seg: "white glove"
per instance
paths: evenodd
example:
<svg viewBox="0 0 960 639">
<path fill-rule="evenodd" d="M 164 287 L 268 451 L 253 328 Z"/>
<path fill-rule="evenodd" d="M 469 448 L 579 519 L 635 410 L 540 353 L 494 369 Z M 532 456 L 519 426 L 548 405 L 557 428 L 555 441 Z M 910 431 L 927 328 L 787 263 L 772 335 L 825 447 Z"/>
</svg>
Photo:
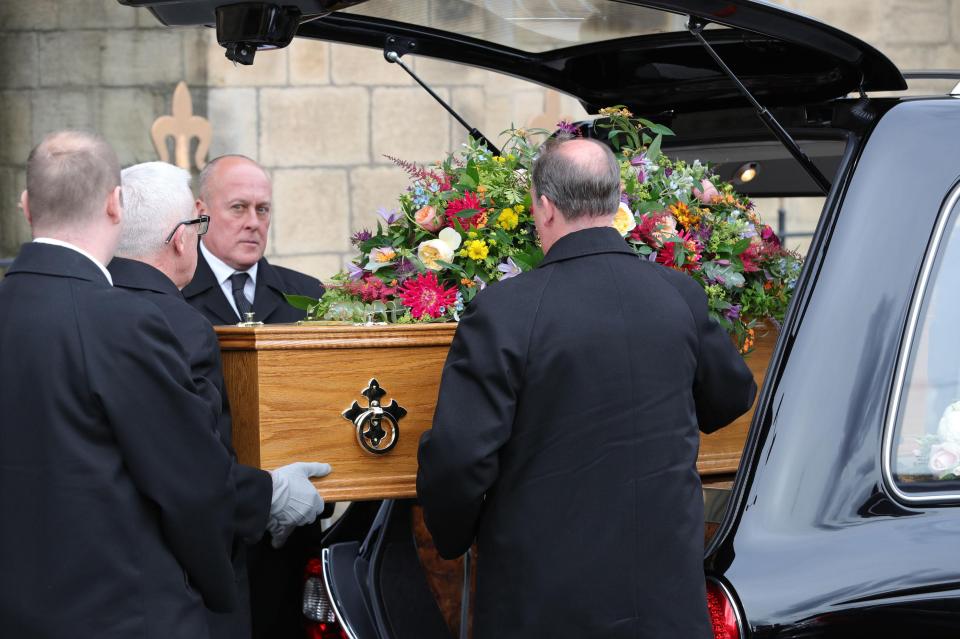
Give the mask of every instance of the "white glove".
<svg viewBox="0 0 960 639">
<path fill-rule="evenodd" d="M 310 481 L 310 477 L 323 477 L 331 472 L 330 464 L 313 462 L 296 462 L 269 472 L 273 480 L 273 492 L 267 529 L 271 534 L 273 548 L 280 548 L 296 527 L 313 522 L 324 508 L 324 501 Z"/>
</svg>

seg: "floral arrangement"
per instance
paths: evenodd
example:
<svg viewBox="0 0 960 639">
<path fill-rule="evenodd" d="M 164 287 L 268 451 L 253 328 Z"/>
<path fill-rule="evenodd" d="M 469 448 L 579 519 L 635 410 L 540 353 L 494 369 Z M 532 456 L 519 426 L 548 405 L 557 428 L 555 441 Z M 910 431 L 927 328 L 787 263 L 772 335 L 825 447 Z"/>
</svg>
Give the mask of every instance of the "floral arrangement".
<svg viewBox="0 0 960 639">
<path fill-rule="evenodd" d="M 344 272 L 336 274 L 322 301 L 290 296 L 290 303 L 308 311 L 308 318 L 321 320 L 411 322 L 457 320 L 461 311 L 483 287 L 534 268 L 542 258 L 530 210 L 530 169 L 545 131 L 508 130 L 502 154 L 496 155 L 472 140 L 461 153 L 428 167 L 393 159 L 410 175 L 410 185 L 393 210 L 382 209 L 376 231 L 362 230 L 351 238 L 359 253 Z M 622 106 L 603 109 L 593 127 L 607 136 L 621 164 L 622 198 L 613 225 L 640 256 L 693 276 L 706 291 L 711 314 L 732 334 L 744 352 L 751 350 L 758 325 L 765 320 L 781 321 L 800 270 L 800 257 L 784 248 L 770 227 L 763 224 L 752 203 L 697 161 L 690 164 L 669 159 L 659 151 L 664 136 L 673 134 L 668 128 L 634 116 Z M 557 137 L 582 136 L 586 126 L 560 122 Z"/>
<path fill-rule="evenodd" d="M 914 453 L 918 466 L 929 473 L 934 478 L 940 480 L 953 480 L 960 479 L 960 401 L 956 401 L 947 406 L 938 424 L 937 433 L 925 435 L 917 441 L 918 446 Z"/>
</svg>

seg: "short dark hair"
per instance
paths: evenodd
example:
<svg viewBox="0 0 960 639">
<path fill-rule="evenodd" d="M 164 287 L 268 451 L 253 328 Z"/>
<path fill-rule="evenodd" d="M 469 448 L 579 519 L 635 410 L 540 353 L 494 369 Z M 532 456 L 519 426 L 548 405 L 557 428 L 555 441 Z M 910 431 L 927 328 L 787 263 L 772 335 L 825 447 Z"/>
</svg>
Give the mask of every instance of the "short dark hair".
<svg viewBox="0 0 960 639">
<path fill-rule="evenodd" d="M 120 165 L 115 151 L 104 139 L 95 134 L 79 131 L 61 131 L 47 135 L 30 153 L 27 163 L 27 189 L 31 217 L 34 226 L 47 227 L 57 227 L 85 221 L 95 215 L 113 189 L 120 185 Z"/>
<path fill-rule="evenodd" d="M 615 213 L 620 203 L 620 167 L 610 148 L 601 142 L 584 137 L 566 140 L 550 140 L 541 147 L 539 156 L 535 162 L 532 173 L 532 182 L 538 196 L 546 196 L 557 208 L 568 222 L 585 216 L 596 217 Z M 586 154 L 577 152 L 575 146 L 585 143 L 597 146 L 597 151 Z"/>
</svg>

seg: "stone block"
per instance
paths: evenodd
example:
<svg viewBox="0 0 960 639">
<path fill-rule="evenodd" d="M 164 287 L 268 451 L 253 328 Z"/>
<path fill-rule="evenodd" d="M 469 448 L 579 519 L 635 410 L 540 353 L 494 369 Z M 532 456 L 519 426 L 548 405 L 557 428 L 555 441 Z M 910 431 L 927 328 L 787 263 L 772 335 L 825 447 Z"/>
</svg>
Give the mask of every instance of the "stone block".
<svg viewBox="0 0 960 639">
<path fill-rule="evenodd" d="M 451 103 L 454 109 L 470 124 L 475 127 L 489 139 L 494 144 L 499 146 L 503 140 L 498 136 L 503 129 L 487 130 L 481 127 L 484 123 L 486 98 L 485 93 L 482 89 L 475 87 L 458 87 L 451 89 Z M 461 145 L 467 141 L 468 133 L 460 123 L 451 119 L 451 151 L 458 149 Z"/>
<path fill-rule="evenodd" d="M 136 9 L 121 5 L 115 0 L 71 0 L 67 2 L 58 2 L 58 24 L 61 29 L 68 30 L 90 28 L 98 29 L 109 28 L 133 28 L 136 24 Z"/>
<path fill-rule="evenodd" d="M 921 48 L 950 42 L 950 22 L 948 18 L 953 3 L 948 0 L 895 0 L 888 15 L 885 44 L 911 44 Z M 871 11 L 864 11 L 861 6 L 861 13 L 868 13 Z"/>
<path fill-rule="evenodd" d="M 257 90 L 250 88 L 218 88 L 207 91 L 207 117 L 213 128 L 213 140 L 209 153 L 210 159 L 226 154 L 238 153 L 256 159 L 258 158 L 258 127 Z"/>
<path fill-rule="evenodd" d="M 325 85 L 330 83 L 330 44 L 325 42 L 307 39 L 299 39 L 289 46 L 289 65 L 290 83 L 296 85 Z"/>
<path fill-rule="evenodd" d="M 101 83 L 106 86 L 155 86 L 159 87 L 174 86 L 183 76 L 182 33 L 177 30 L 153 29 L 151 30 L 112 30 L 105 33 L 102 41 L 101 60 Z"/>
<path fill-rule="evenodd" d="M 349 250 L 349 200 L 347 171 L 339 169 L 278 169 L 273 172 L 274 215 L 272 222 L 274 253 L 281 256 L 326 252 L 341 252 Z"/>
<path fill-rule="evenodd" d="M 150 132 L 152 125 L 156 118 L 164 114 L 169 108 L 163 95 L 148 89 L 103 89 L 101 93 L 98 130 L 114 146 L 123 167 L 142 162 L 159 160 L 159 156 L 153 144 Z"/>
<path fill-rule="evenodd" d="M 32 92 L 32 143 L 38 143 L 47 133 L 65 129 L 96 130 L 99 120 L 99 92 L 79 89 L 40 89 Z M 27 155 L 23 155 L 20 161 L 24 161 Z"/>
<path fill-rule="evenodd" d="M 375 230 L 378 221 L 383 220 L 377 213 L 379 208 L 399 210 L 398 198 L 406 189 L 409 184 L 409 177 L 403 169 L 395 166 L 384 166 L 380 167 L 357 167 L 350 171 L 351 209 L 349 234 L 362 229 Z"/>
<path fill-rule="evenodd" d="M 342 44 L 330 44 L 331 74 L 333 83 L 339 85 L 409 85 L 414 81 L 398 65 L 387 62 L 383 55 L 383 50 Z"/>
<path fill-rule="evenodd" d="M 184 30 L 182 34 L 183 60 L 184 66 L 183 78 L 190 87 L 208 86 L 208 71 L 207 64 L 208 50 L 211 45 L 208 32 L 211 29 L 200 28 Z M 218 46 L 214 40 L 212 46 Z"/>
<path fill-rule="evenodd" d="M 48 34 L 41 34 L 38 41 L 40 66 L 40 85 L 45 87 L 68 86 L 79 86 L 86 87 L 98 85 L 100 81 L 100 70 L 101 62 L 100 45 L 106 32 L 100 31 L 59 31 Z"/>
<path fill-rule="evenodd" d="M 52 30 L 57 28 L 57 13 L 58 7 L 61 3 L 56 0 L 32 0 L 28 3 L 15 0 L 0 0 L 0 29 L 7 30 Z"/>
<path fill-rule="evenodd" d="M 0 111 L 3 115 L 0 127 L 0 164 L 7 164 L 20 165 L 25 164 L 28 155 L 33 145 L 32 128 L 32 112 L 30 94 L 26 92 L 5 91 L 0 93 Z"/>
<path fill-rule="evenodd" d="M 370 159 L 369 96 L 367 89 L 360 87 L 264 89 L 260 91 L 260 154 L 264 165 L 282 167 L 305 166 L 337 166 L 368 163 Z"/>
<path fill-rule="evenodd" d="M 505 95 L 500 94 L 491 96 L 487 93 L 487 100 L 485 110 L 485 121 L 482 130 L 499 132 L 512 127 L 528 127 L 545 113 L 545 89 L 539 88 L 533 88 L 526 91 Z"/>
<path fill-rule="evenodd" d="M 3 69 L 0 73 L 0 82 L 4 88 L 10 89 L 19 88 L 27 88 L 36 86 L 39 75 L 37 37 L 36 33 L 23 32 L 5 33 L 0 40 L 0 59 L 3 65 Z M 45 39 L 41 35 L 41 40 Z"/>
<path fill-rule="evenodd" d="M 10 257 L 16 254 L 21 244 L 31 240 L 31 235 L 29 227 L 19 207 L 19 198 L 26 185 L 25 171 L 20 168 L 5 167 L 0 169 L 0 257 Z"/>
<path fill-rule="evenodd" d="M 268 258 L 271 263 L 298 271 L 316 277 L 322 281 L 329 282 L 332 276 L 344 268 L 341 264 L 343 259 L 341 255 L 336 253 L 328 254 L 311 254 L 291 256 L 279 256 Z"/>
<path fill-rule="evenodd" d="M 410 161 L 431 162 L 443 159 L 450 150 L 450 115 L 430 96 L 419 87 L 407 88 L 378 88 L 373 91 L 372 119 L 373 123 L 373 158 L 376 163 L 390 162 L 384 155 L 397 157 Z M 437 93 L 443 100 L 449 100 L 449 90 L 439 89 Z"/>
<path fill-rule="evenodd" d="M 288 83 L 288 58 L 290 48 L 257 52 L 253 65 L 240 65 L 226 59 L 224 49 L 217 43 L 215 31 L 211 29 L 206 32 L 208 43 L 206 60 L 209 87 L 239 87 L 282 86 Z"/>
</svg>

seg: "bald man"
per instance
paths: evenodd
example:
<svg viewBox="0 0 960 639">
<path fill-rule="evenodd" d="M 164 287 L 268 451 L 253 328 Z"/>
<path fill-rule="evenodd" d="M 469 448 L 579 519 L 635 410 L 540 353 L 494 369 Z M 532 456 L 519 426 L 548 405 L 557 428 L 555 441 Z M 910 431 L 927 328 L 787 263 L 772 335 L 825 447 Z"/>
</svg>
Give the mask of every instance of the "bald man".
<svg viewBox="0 0 960 639">
<path fill-rule="evenodd" d="M 271 181 L 265 170 L 251 159 L 238 155 L 227 155 L 213 159 L 200 174 L 197 214 L 210 216 L 209 230 L 200 242 L 200 256 L 192 281 L 182 291 L 185 299 L 215 325 L 234 324 L 242 320 L 246 312 L 254 312 L 256 320 L 268 323 L 294 322 L 304 318 L 306 313 L 287 305 L 283 293 L 304 295 L 319 299 L 325 290 L 318 279 L 287 268 L 272 265 L 264 258 L 273 211 Z"/>
<path fill-rule="evenodd" d="M 417 490 L 428 527 L 442 557 L 458 557 L 477 539 L 479 555 L 473 638 L 480 639 L 568 637 L 708 639 L 713 636 L 707 614 L 703 560 L 703 499 L 696 464 L 700 434 L 723 426 L 750 408 L 756 389 L 752 375 L 724 330 L 709 317 L 706 296 L 689 276 L 639 258 L 611 225 L 620 200 L 620 168 L 609 148 L 594 140 L 574 139 L 544 147 L 532 171 L 532 215 L 546 256 L 538 268 L 484 289 L 469 306 L 458 327 L 443 372 L 433 426 L 420 440 Z"/>
<path fill-rule="evenodd" d="M 178 340 L 156 305 L 114 287 L 107 268 L 119 241 L 122 216 L 119 160 L 101 138 L 77 131 L 49 135 L 31 152 L 27 165 L 27 188 L 20 201 L 35 240 L 24 245 L 0 286 L 0 555 L 0 632 L 4 637 L 130 639 L 208 638 L 207 609 L 227 612 L 236 607 L 237 593 L 231 561 L 235 503 L 232 457 L 218 438 L 216 416 L 197 390 Z"/>
</svg>

